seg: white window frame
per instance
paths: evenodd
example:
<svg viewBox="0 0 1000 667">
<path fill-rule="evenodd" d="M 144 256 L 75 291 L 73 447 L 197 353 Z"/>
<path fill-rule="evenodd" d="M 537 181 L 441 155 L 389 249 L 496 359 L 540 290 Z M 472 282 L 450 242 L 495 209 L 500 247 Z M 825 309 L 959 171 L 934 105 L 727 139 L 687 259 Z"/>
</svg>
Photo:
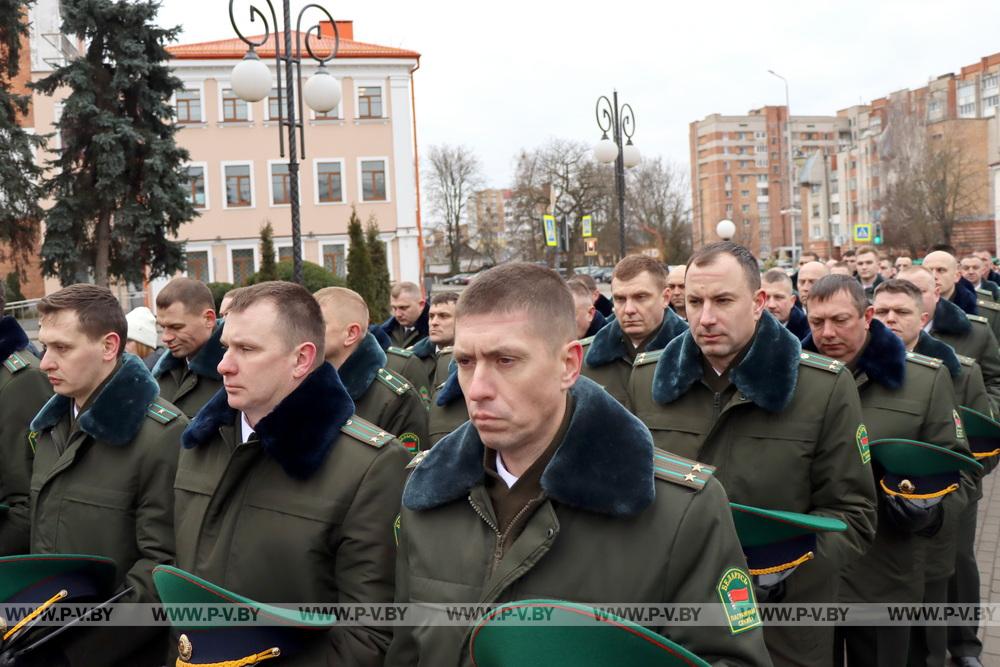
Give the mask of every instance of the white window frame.
<svg viewBox="0 0 1000 667">
<path fill-rule="evenodd" d="M 187 242 L 185 245 L 185 253 L 196 252 L 206 252 L 208 257 L 208 272 L 209 282 L 215 282 L 214 260 L 213 255 L 212 244 L 208 243 Z M 185 267 L 184 275 L 190 277 L 186 268 Z"/>
<path fill-rule="evenodd" d="M 370 121 L 388 118 L 387 114 L 388 98 L 387 91 L 388 87 L 386 81 L 377 79 L 361 80 L 353 80 L 353 95 L 354 101 L 355 121 Z M 381 112 L 381 116 L 361 117 L 359 111 L 360 89 L 363 87 L 377 87 L 381 88 Z"/>
<path fill-rule="evenodd" d="M 247 110 L 247 120 L 230 121 L 224 120 L 223 95 L 225 89 L 232 89 L 230 81 L 217 81 L 217 100 L 218 122 L 224 126 L 238 126 L 242 123 L 252 123 L 254 120 L 254 106 L 258 103 L 246 102 Z"/>
<path fill-rule="evenodd" d="M 235 242 L 227 243 L 226 247 L 228 270 L 228 282 L 234 285 L 234 272 L 233 251 L 250 249 L 253 250 L 253 257 L 254 265 L 252 274 L 259 271 L 261 262 L 259 247 L 259 242 L 251 241 L 246 242 Z"/>
<path fill-rule="evenodd" d="M 256 208 L 257 202 L 256 193 L 255 172 L 253 160 L 220 161 L 220 169 L 222 188 L 222 202 L 224 210 L 251 210 Z M 250 172 L 251 198 L 251 203 L 249 207 L 241 206 L 229 206 L 227 198 L 226 166 L 250 166 Z"/>
<path fill-rule="evenodd" d="M 344 247 L 345 276 L 346 278 L 346 265 L 349 249 L 349 240 L 345 238 L 341 240 L 322 240 L 317 243 L 318 258 L 317 264 L 325 269 L 324 260 L 324 246 L 329 245 L 339 245 Z"/>
<path fill-rule="evenodd" d="M 206 110 L 207 112 L 205 88 L 204 80 L 195 82 L 182 80 L 183 89 L 190 90 L 198 90 L 200 98 L 201 118 L 198 122 L 182 122 L 177 120 L 176 113 L 176 92 L 171 97 L 170 103 L 175 112 L 174 123 L 182 127 L 195 127 L 200 125 L 204 125 L 207 121 Z M 220 90 L 220 102 L 221 100 L 221 88 Z M 220 103 L 220 111 L 221 109 L 221 101 Z"/>
<path fill-rule="evenodd" d="M 268 197 L 269 206 L 272 208 L 289 208 L 291 203 L 275 203 L 274 198 L 274 192 L 271 167 L 275 164 L 281 164 L 288 165 L 288 159 L 278 159 L 276 160 L 267 160 Z M 299 176 L 299 186 L 300 202 L 301 200 L 301 169 L 300 167 Z"/>
<path fill-rule="evenodd" d="M 389 160 L 388 156 L 370 156 L 366 157 L 361 157 L 357 158 L 356 166 L 358 194 L 358 203 L 382 204 L 389 203 L 392 201 L 391 192 L 389 164 Z M 365 200 L 363 197 L 363 180 L 362 163 L 365 161 L 375 161 L 382 160 L 385 166 L 385 184 L 386 196 L 384 200 Z"/>
<path fill-rule="evenodd" d="M 348 201 L 347 193 L 348 189 L 346 167 L 346 162 L 345 158 L 327 157 L 312 158 L 313 167 L 312 174 L 312 183 L 314 198 L 314 204 L 318 206 L 339 206 L 346 205 Z M 342 199 L 338 202 L 323 202 L 319 200 L 318 173 L 318 167 L 319 163 L 331 163 L 336 162 L 340 163 L 341 181 L 341 191 Z"/>
<path fill-rule="evenodd" d="M 193 161 L 186 163 L 185 167 L 201 167 L 203 171 L 204 181 L 204 187 L 205 203 L 203 207 L 194 206 L 196 210 L 202 211 L 206 211 L 210 209 L 209 175 L 208 167 L 208 163 L 203 161 Z"/>
</svg>

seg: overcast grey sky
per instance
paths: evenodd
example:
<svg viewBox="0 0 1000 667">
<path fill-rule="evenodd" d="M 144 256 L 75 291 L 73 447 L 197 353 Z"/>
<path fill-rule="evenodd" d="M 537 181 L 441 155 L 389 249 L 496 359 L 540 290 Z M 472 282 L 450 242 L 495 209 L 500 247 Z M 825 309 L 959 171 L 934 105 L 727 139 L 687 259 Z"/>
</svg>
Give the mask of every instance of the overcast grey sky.
<svg viewBox="0 0 1000 667">
<path fill-rule="evenodd" d="M 740 114 L 765 104 L 784 104 L 784 85 L 766 72 L 771 68 L 789 79 L 792 114 L 825 114 L 905 88 L 920 87 L 933 78 L 1000 51 L 1000 1 L 954 0 L 944 3 L 925 0 L 841 0 L 837 2 L 737 2 L 730 0 L 683 2 L 557 2 L 513 0 L 497 4 L 452 0 L 319 0 L 337 19 L 353 20 L 356 40 L 414 49 L 423 55 L 415 77 L 419 149 L 424 153 L 435 143 L 465 144 L 479 154 L 489 184 L 498 188 L 510 184 L 516 151 L 540 145 L 552 137 L 594 142 L 600 138 L 593 112 L 596 98 L 615 89 L 634 108 L 638 126 L 634 140 L 645 156 L 657 155 L 688 166 L 688 123 L 714 112 Z M 182 43 L 233 37 L 228 18 L 228 0 L 163 0 L 162 25 L 183 25 Z M 293 15 L 306 2 L 292 1 Z"/>
</svg>

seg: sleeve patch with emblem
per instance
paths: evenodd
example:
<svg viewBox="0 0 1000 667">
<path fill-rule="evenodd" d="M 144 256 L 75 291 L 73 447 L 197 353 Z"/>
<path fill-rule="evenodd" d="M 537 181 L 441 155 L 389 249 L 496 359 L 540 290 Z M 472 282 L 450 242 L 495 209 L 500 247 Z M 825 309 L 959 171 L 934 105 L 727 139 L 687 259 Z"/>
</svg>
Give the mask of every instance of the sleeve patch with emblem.
<svg viewBox="0 0 1000 667">
<path fill-rule="evenodd" d="M 397 437 L 398 439 L 411 454 L 420 451 L 420 438 L 414 432 L 406 432 Z"/>
<path fill-rule="evenodd" d="M 749 575 L 740 568 L 731 568 L 724 573 L 717 586 L 717 591 L 724 608 L 730 630 L 733 635 L 741 633 L 761 625 L 761 620 L 758 610 L 752 583 Z"/>
<path fill-rule="evenodd" d="M 869 437 L 865 424 L 860 424 L 856 432 L 856 441 L 862 463 L 866 465 L 870 463 L 871 457 L 869 445 Z"/>
<path fill-rule="evenodd" d="M 396 546 L 398 547 L 399 543 L 399 533 L 401 526 L 401 517 L 398 513 L 393 525 L 393 532 Z"/>
<path fill-rule="evenodd" d="M 955 426 L 956 432 L 956 438 L 960 440 L 964 440 L 966 438 L 962 420 L 957 410 L 953 410 L 953 418 Z"/>
</svg>

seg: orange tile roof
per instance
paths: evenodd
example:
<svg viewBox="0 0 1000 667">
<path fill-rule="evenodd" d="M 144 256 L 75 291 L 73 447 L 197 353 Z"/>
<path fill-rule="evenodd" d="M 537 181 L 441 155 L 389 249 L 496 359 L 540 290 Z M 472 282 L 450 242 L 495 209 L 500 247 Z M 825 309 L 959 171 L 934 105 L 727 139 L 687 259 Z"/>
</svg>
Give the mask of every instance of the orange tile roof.
<svg viewBox="0 0 1000 667">
<path fill-rule="evenodd" d="M 229 39 L 171 46 L 166 49 L 174 59 L 241 59 L 247 51 L 247 45 L 236 37 Z M 337 59 L 356 58 L 419 58 L 420 54 L 414 51 L 371 44 L 341 38 L 337 55 Z M 312 47 L 318 56 L 328 54 L 333 47 L 334 41 L 331 37 L 311 40 Z M 274 35 L 271 35 L 265 44 L 255 49 L 261 58 L 271 58 L 275 57 Z M 301 35 L 302 50 L 305 57 L 305 34 L 292 31 L 293 50 L 295 49 L 296 35 Z M 262 34 L 249 37 L 253 41 L 260 41 Z"/>
</svg>

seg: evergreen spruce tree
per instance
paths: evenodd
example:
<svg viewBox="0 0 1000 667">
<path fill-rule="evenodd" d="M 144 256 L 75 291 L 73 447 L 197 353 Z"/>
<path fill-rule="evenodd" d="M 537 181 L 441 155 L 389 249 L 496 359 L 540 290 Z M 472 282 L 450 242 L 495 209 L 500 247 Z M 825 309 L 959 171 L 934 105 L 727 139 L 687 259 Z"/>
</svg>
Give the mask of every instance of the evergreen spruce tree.
<svg viewBox="0 0 1000 667">
<path fill-rule="evenodd" d="M 373 293 L 373 269 L 371 259 L 366 246 L 362 224 L 353 206 L 349 221 L 348 230 L 350 244 L 347 261 L 347 286 L 359 294 L 371 308 Z"/>
<path fill-rule="evenodd" d="M 186 169 L 187 151 L 177 147 L 170 97 L 184 86 L 170 71 L 165 43 L 175 40 L 181 29 L 157 27 L 158 0 L 62 0 L 62 32 L 85 41 L 86 51 L 33 85 L 38 91 L 50 95 L 62 87 L 69 90 L 58 126 L 63 142 L 46 187 L 54 202 L 46 217 L 46 233 L 42 248 L 42 268 L 47 275 L 58 276 L 64 284 L 74 282 L 92 266 L 95 283 L 105 285 L 114 277 L 138 284 L 148 272 L 148 277 L 166 276 L 184 267 L 182 244 L 172 240 L 181 224 L 196 214 L 188 198 Z"/>
<path fill-rule="evenodd" d="M 21 39 L 28 34 L 26 18 L 32 0 L 0 0 L 0 147 L 3 153 L 0 163 L 0 260 L 10 260 L 20 271 L 34 252 L 43 212 L 38 202 L 44 197 L 41 187 L 42 169 L 35 161 L 34 151 L 44 146 L 45 138 L 30 134 L 19 125 L 19 118 L 29 111 L 30 95 L 19 94 L 14 90 L 13 81 L 21 72 L 22 46 Z"/>
<path fill-rule="evenodd" d="M 260 233 L 260 241 L 261 267 L 257 275 L 258 281 L 270 281 L 278 279 L 275 257 L 275 249 L 273 241 L 273 227 L 269 220 L 262 227 Z"/>
<path fill-rule="evenodd" d="M 390 301 L 390 280 L 385 243 L 378 238 L 378 227 L 376 218 L 373 213 L 367 221 L 366 232 L 366 245 L 372 266 L 373 290 L 372 299 L 368 304 L 372 321 L 382 321 L 388 318 Z"/>
</svg>

